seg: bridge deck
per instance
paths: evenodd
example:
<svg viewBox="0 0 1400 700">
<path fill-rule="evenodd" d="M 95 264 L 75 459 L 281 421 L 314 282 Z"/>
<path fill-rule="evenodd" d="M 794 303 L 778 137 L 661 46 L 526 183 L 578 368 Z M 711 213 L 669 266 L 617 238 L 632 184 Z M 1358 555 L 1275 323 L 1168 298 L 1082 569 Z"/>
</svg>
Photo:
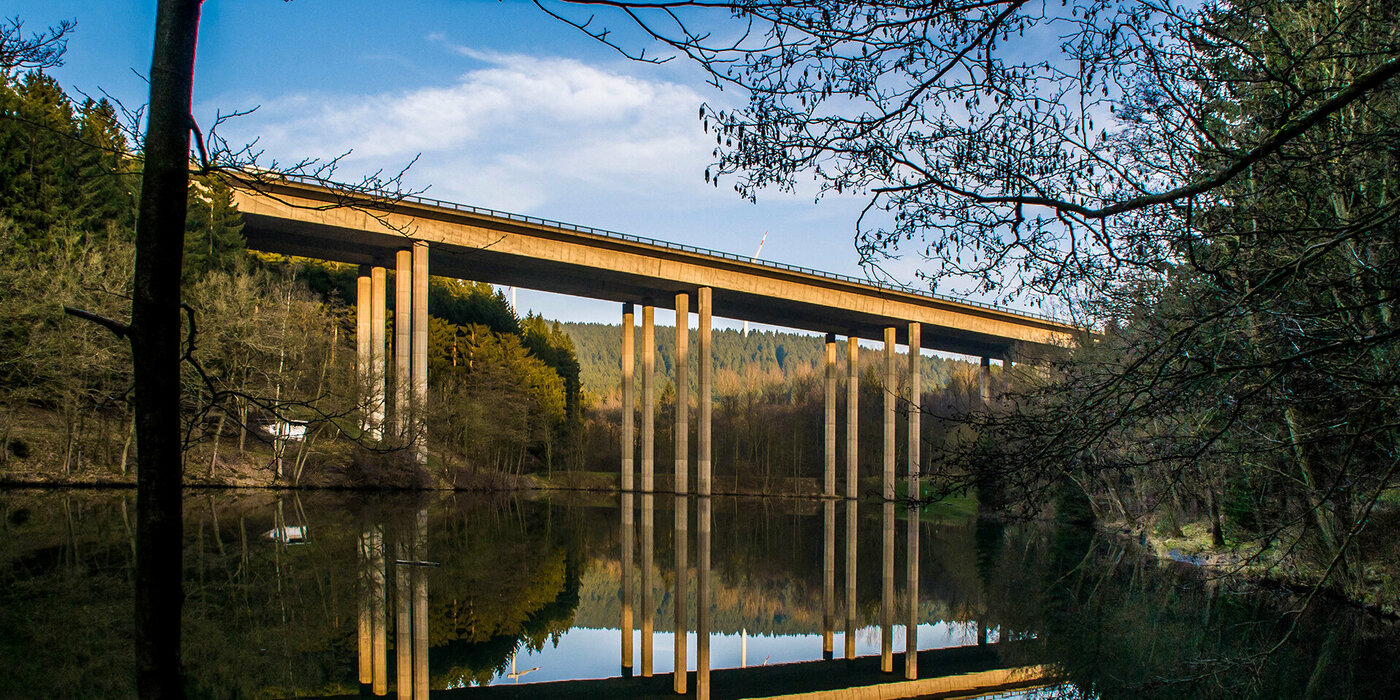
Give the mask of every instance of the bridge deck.
<svg viewBox="0 0 1400 700">
<path fill-rule="evenodd" d="M 256 250 L 356 264 L 390 265 L 395 252 L 418 240 L 429 241 L 432 274 L 621 302 L 647 303 L 671 309 L 675 294 L 711 286 L 716 316 L 880 340 L 887 326 L 899 328 L 899 342 L 904 342 L 908 322 L 923 323 L 922 344 L 925 348 L 983 356 L 999 356 L 1013 348 L 1030 353 L 1071 342 L 1075 328 L 1049 318 L 847 277 L 648 239 L 448 203 L 414 198 L 376 209 L 342 206 L 350 198 L 342 192 L 292 180 L 253 189 L 234 182 L 236 203 L 243 214 L 248 245 Z"/>
</svg>

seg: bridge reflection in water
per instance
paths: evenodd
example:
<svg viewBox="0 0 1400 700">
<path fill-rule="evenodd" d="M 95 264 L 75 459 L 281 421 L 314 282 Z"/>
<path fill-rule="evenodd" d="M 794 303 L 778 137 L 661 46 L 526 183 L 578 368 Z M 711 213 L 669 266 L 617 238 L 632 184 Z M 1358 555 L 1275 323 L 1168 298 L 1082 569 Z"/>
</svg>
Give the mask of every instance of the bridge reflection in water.
<svg viewBox="0 0 1400 700">
<path fill-rule="evenodd" d="M 713 601 L 711 564 L 713 505 L 711 497 L 662 496 L 672 502 L 673 526 L 669 544 L 675 561 L 665 598 L 674 611 L 674 632 L 667 635 L 673 651 L 672 673 L 654 674 L 656 588 L 655 494 L 620 493 L 618 578 L 620 674 L 608 678 L 522 683 L 523 674 L 512 674 L 513 682 L 497 685 L 431 690 L 431 697 L 538 698 L 671 698 L 878 698 L 969 697 L 1051 685 L 1056 681 L 1045 667 L 1026 662 L 1035 655 L 1028 642 L 989 640 L 988 630 L 979 623 L 973 645 L 918 650 L 920 529 L 919 510 L 890 502 L 881 503 L 881 584 L 878 614 L 879 655 L 857 656 L 857 542 L 860 504 L 855 500 L 823 501 L 821 660 L 753 666 L 711 669 L 710 647 Z M 389 696 L 406 699 L 429 698 L 428 571 L 436 565 L 428 548 L 428 511 L 420 507 L 412 517 L 399 520 L 391 530 L 379 522 L 362 530 L 359 549 L 358 664 L 362 695 Z M 845 510 L 844 656 L 835 660 L 837 509 Z M 901 596 L 896 593 L 896 509 L 906 509 L 905 585 Z M 894 664 L 896 609 L 904 611 L 902 669 Z M 389 580 L 393 580 L 394 678 L 389 682 Z M 687 637 L 695 632 L 695 654 L 688 654 Z M 689 555 L 692 538 L 695 546 L 694 571 Z M 595 675 L 612 676 L 600 668 Z"/>
</svg>

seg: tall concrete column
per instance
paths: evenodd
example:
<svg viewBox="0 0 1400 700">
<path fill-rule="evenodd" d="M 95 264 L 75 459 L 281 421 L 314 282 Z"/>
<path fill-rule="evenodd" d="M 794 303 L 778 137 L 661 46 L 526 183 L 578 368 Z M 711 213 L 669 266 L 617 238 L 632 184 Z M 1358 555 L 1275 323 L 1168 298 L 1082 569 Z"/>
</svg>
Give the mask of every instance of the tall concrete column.
<svg viewBox="0 0 1400 700">
<path fill-rule="evenodd" d="M 888 327 L 884 329 L 884 344 L 885 366 L 883 426 L 884 447 L 883 456 L 882 496 L 886 501 L 893 500 L 896 466 L 896 415 L 898 380 L 897 369 L 896 328 Z"/>
<path fill-rule="evenodd" d="M 377 697 L 387 695 L 388 662 L 387 651 L 387 630 L 388 624 L 386 563 L 383 526 L 374 526 L 371 535 L 371 603 L 373 619 L 373 651 L 372 666 L 373 670 L 372 691 Z"/>
<path fill-rule="evenodd" d="M 370 429 L 373 410 L 372 395 L 373 380 L 372 365 L 372 281 L 368 266 L 361 266 L 356 288 L 356 377 L 365 402 L 362 414 L 361 429 L 367 433 Z"/>
<path fill-rule="evenodd" d="M 620 632 L 621 636 L 621 676 L 628 678 L 633 677 L 634 661 L 633 636 L 633 614 L 634 542 L 634 495 L 629 491 L 624 490 L 621 494 L 621 529 L 620 582 L 622 603 Z"/>
<path fill-rule="evenodd" d="M 689 617 L 688 572 L 688 498 L 682 493 L 678 491 L 675 497 L 673 550 L 674 550 L 674 638 L 673 643 L 674 659 L 673 689 L 676 694 L 685 694 L 687 690 L 688 671 L 687 654 L 687 638 Z"/>
<path fill-rule="evenodd" d="M 857 562 L 857 542 L 856 531 L 858 524 L 858 500 L 848 499 L 846 503 L 846 517 L 845 600 L 846 626 L 844 638 L 844 658 L 854 660 L 856 653 L 856 621 L 857 605 L 856 592 Z"/>
<path fill-rule="evenodd" d="M 654 488 L 655 435 L 654 431 L 655 417 L 654 388 L 655 378 L 655 356 L 654 307 L 648 303 L 643 306 L 642 315 L 642 405 L 641 428 L 641 488 L 644 493 L 652 493 Z"/>
<path fill-rule="evenodd" d="M 907 494 L 910 499 L 918 499 L 921 494 L 920 479 L 921 461 L 921 325 L 916 322 L 910 322 L 908 328 L 908 347 L 909 397 L 907 409 L 907 426 L 908 430 L 907 445 Z"/>
<path fill-rule="evenodd" d="M 823 621 L 823 660 L 831 660 L 833 656 L 833 636 L 835 601 L 835 501 L 828 499 L 823 503 L 824 517 Z"/>
<path fill-rule="evenodd" d="M 633 304 L 626 302 L 623 307 L 621 370 L 622 414 L 621 479 L 620 487 L 624 492 L 633 490 L 634 468 L 634 459 L 636 447 L 634 434 L 635 420 L 633 389 L 634 361 L 634 343 L 635 321 Z"/>
<path fill-rule="evenodd" d="M 857 497 L 858 491 L 858 408 L 859 386 L 858 353 L 858 340 L 854 335 L 847 338 L 847 426 L 846 439 L 847 449 L 846 464 L 847 468 L 846 485 L 846 498 L 853 499 Z"/>
<path fill-rule="evenodd" d="M 370 436 L 374 441 L 382 440 L 385 420 L 386 387 L 385 374 L 386 365 L 387 271 L 384 267 L 374 266 L 371 270 L 371 371 L 371 401 Z"/>
<path fill-rule="evenodd" d="M 688 494 L 689 456 L 688 438 L 689 434 L 689 387 L 688 383 L 689 295 L 681 292 L 675 296 L 675 396 L 676 400 L 675 413 L 674 445 L 675 469 L 673 490 L 677 494 Z"/>
<path fill-rule="evenodd" d="M 697 700 L 708 700 L 710 693 L 710 584 L 711 534 L 711 499 L 703 494 L 697 501 L 697 550 L 696 577 L 697 611 L 697 657 L 696 696 Z"/>
<path fill-rule="evenodd" d="M 413 590 L 412 613 L 413 637 L 413 697 L 425 700 L 429 697 L 429 647 L 427 573 L 426 567 L 416 565 L 412 567 Z M 423 508 L 418 510 L 415 526 L 413 549 L 413 559 L 419 562 L 427 560 L 427 509 Z"/>
<path fill-rule="evenodd" d="M 881 649 L 881 670 L 888 673 L 893 671 L 893 629 L 894 607 L 894 575 L 895 571 L 894 560 L 895 541 L 894 532 L 894 503 L 888 500 L 883 503 L 882 514 L 882 587 L 880 609 Z"/>
<path fill-rule="evenodd" d="M 369 686 L 373 681 L 373 606 L 372 530 L 366 528 L 360 533 L 359 548 L 360 577 L 358 591 L 358 651 L 357 655 L 359 683 L 363 686 Z"/>
<path fill-rule="evenodd" d="M 712 288 L 700 287 L 698 294 L 698 354 L 697 441 L 697 493 L 702 496 L 710 496 L 712 489 L 712 456 L 711 433 L 713 393 L 712 388 L 712 355 L 711 340 L 712 310 Z"/>
<path fill-rule="evenodd" d="M 917 677 L 917 636 L 919 597 L 919 542 L 920 534 L 919 507 L 911 506 L 907 512 L 906 563 L 906 593 L 907 603 L 905 669 L 905 679 L 914 681 Z"/>
<path fill-rule="evenodd" d="M 411 310 L 412 324 L 412 350 L 411 367 L 414 407 L 412 413 L 415 417 L 415 456 L 419 464 L 426 464 L 428 451 L 427 434 L 423 417 L 426 413 L 428 381 L 428 323 L 429 251 L 427 242 L 415 241 L 412 250 L 412 306 Z"/>
<path fill-rule="evenodd" d="M 412 307 L 412 249 L 396 251 L 395 270 L 394 342 L 395 370 L 393 416 L 398 438 L 406 439 L 412 436 Z"/>
<path fill-rule="evenodd" d="M 394 568 L 395 574 L 396 622 L 396 697 L 400 700 L 412 700 L 413 675 L 412 666 L 412 594 L 409 566 L 395 563 Z M 411 556 L 408 544 L 405 540 L 406 533 L 401 533 L 396 544 L 395 557 L 396 561 L 409 560 Z"/>
<path fill-rule="evenodd" d="M 650 490 L 644 490 L 641 499 L 641 601 L 641 673 L 643 677 L 652 677 L 653 670 L 654 590 L 655 582 L 654 559 L 654 496 Z"/>
<path fill-rule="evenodd" d="M 981 359 L 981 365 L 979 374 L 981 399 L 984 406 L 990 403 L 991 396 L 990 389 L 990 357 L 984 356 Z"/>
<path fill-rule="evenodd" d="M 836 339 L 834 333 L 826 333 L 825 345 L 825 466 L 823 488 L 823 496 L 834 497 L 836 489 L 836 410 L 837 396 Z"/>
</svg>

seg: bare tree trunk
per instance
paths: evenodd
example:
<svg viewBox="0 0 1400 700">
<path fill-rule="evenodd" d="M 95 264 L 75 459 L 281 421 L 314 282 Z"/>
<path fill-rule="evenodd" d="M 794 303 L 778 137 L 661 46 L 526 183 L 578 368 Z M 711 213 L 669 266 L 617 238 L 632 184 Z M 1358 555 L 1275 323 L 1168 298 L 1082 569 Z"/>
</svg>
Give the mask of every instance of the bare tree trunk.
<svg viewBox="0 0 1400 700">
<path fill-rule="evenodd" d="M 181 274 L 187 198 L 194 58 L 200 9 L 200 0 L 159 0 L 150 77 L 150 96 L 136 237 L 131 330 L 130 334 L 134 372 L 138 483 L 134 648 L 138 696 L 144 699 L 185 697 L 180 648 L 182 607 L 182 452 L 180 428 Z"/>
<path fill-rule="evenodd" d="M 129 451 L 135 432 L 135 416 L 132 412 L 130 420 L 126 422 L 128 424 L 121 454 L 120 465 L 120 472 L 124 477 L 128 472 L 128 463 Z"/>
<path fill-rule="evenodd" d="M 220 418 L 215 432 L 211 455 L 208 470 L 208 478 L 213 479 L 217 462 L 218 452 L 220 442 L 225 425 L 227 414 L 223 409 L 220 409 Z"/>
</svg>

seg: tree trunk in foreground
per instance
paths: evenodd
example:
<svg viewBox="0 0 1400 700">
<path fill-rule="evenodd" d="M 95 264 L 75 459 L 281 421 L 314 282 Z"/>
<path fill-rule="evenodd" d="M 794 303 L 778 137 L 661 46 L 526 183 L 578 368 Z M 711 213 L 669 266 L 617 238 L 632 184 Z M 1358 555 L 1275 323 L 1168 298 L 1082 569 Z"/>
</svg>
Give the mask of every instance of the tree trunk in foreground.
<svg viewBox="0 0 1400 700">
<path fill-rule="evenodd" d="M 193 69 L 200 0 L 159 0 L 150 78 L 150 99 L 136 237 L 135 270 L 130 334 L 134 369 L 134 394 L 138 479 L 134 639 L 138 694 L 142 698 L 184 698 L 184 688 L 180 649 L 180 623 L 183 604 L 182 567 L 180 387 L 181 353 L 180 283 L 188 181 Z"/>
</svg>

